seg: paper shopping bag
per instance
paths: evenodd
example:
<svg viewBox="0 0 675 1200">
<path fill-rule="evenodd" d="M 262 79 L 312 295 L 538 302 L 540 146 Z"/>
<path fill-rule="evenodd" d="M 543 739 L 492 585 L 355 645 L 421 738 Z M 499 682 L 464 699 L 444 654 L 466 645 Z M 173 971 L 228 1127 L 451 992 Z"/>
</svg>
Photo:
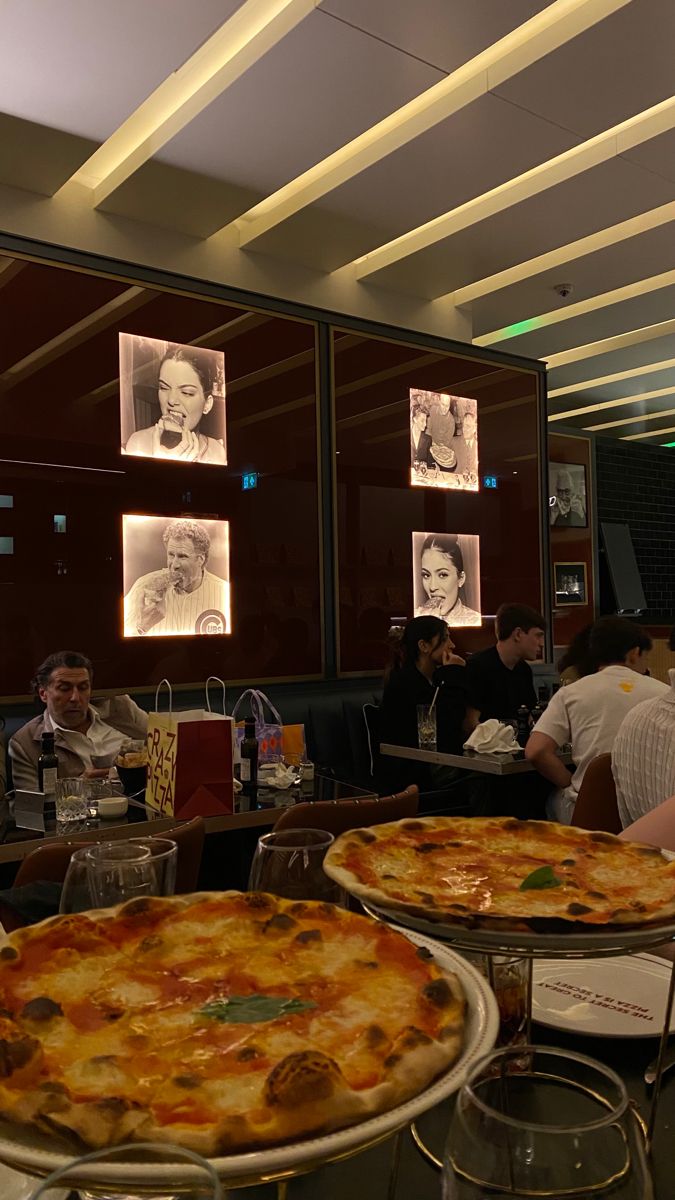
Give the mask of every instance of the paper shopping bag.
<svg viewBox="0 0 675 1200">
<path fill-rule="evenodd" d="M 165 712 L 156 711 L 149 714 L 147 739 L 148 755 L 148 781 L 146 791 L 146 804 L 163 815 L 185 819 L 198 815 L 207 816 L 233 812 L 233 723 L 230 717 L 200 709 L 173 712 L 170 684 L 164 679 L 157 688 L 156 707 L 160 688 L 165 683 L 169 689 L 169 710 Z"/>
</svg>

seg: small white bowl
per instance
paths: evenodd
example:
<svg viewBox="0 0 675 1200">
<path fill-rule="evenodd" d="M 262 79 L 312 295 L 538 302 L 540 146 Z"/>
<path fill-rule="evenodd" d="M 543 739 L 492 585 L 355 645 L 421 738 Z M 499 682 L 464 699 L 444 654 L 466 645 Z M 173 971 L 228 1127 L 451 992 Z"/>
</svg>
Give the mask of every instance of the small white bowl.
<svg viewBox="0 0 675 1200">
<path fill-rule="evenodd" d="M 108 797 L 103 797 L 98 800 L 98 816 L 104 819 L 116 818 L 126 815 L 128 808 L 128 798 L 125 796 L 112 796 Z"/>
</svg>

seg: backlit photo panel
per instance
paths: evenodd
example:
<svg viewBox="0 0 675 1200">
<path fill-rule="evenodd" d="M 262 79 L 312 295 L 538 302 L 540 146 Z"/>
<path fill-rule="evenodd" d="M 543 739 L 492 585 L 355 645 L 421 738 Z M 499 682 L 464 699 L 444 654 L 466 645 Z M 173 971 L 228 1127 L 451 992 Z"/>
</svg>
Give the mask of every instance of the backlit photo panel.
<svg viewBox="0 0 675 1200">
<path fill-rule="evenodd" d="M 229 546 L 229 525 L 228 521 L 127 514 L 123 516 L 124 637 L 161 636 L 199 636 L 231 633 Z"/>
<path fill-rule="evenodd" d="M 473 399 L 417 389 L 410 389 L 411 474 L 410 481 L 412 486 L 431 487 L 478 492 L 478 461 L 477 402 Z"/>
<path fill-rule="evenodd" d="M 129 455 L 211 465 L 227 464 L 224 354 L 220 351 L 121 333 L 119 339 L 121 453 Z"/>
<path fill-rule="evenodd" d="M 413 532 L 412 537 L 412 556 L 414 616 L 434 615 L 444 620 L 451 629 L 472 626 L 480 626 L 482 622 L 480 607 L 480 538 L 476 535 L 420 532 Z"/>
</svg>

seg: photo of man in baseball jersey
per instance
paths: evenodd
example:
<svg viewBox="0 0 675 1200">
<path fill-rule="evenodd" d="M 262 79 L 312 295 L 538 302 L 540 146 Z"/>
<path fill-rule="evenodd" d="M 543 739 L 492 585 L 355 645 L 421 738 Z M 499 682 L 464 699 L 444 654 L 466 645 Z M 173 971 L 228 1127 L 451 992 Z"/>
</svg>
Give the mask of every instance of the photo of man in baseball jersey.
<svg viewBox="0 0 675 1200">
<path fill-rule="evenodd" d="M 227 521 L 124 515 L 123 521 L 124 591 L 124 637 L 222 634 L 231 633 L 229 569 L 229 526 Z"/>
</svg>

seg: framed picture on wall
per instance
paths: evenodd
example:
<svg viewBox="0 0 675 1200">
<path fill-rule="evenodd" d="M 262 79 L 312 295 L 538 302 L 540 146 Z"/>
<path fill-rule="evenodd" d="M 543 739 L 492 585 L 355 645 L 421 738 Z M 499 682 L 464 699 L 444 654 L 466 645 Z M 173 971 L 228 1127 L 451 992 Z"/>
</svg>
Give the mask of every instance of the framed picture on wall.
<svg viewBox="0 0 675 1200">
<path fill-rule="evenodd" d="M 480 599 L 480 570 L 479 537 L 475 535 L 414 532 L 412 538 L 414 616 L 434 615 L 444 619 L 451 628 L 481 626 Z"/>
<path fill-rule="evenodd" d="M 418 389 L 410 389 L 411 467 L 411 486 L 431 487 L 469 491 L 478 491 L 477 401 L 473 399 Z"/>
<path fill-rule="evenodd" d="M 556 606 L 588 603 L 587 590 L 587 570 L 585 562 L 561 563 L 554 563 L 554 578 L 555 600 Z"/>
<path fill-rule="evenodd" d="M 127 514 L 123 517 L 124 637 L 155 636 L 195 636 L 231 633 L 230 603 L 229 523 L 225 521 Z"/>
<path fill-rule="evenodd" d="M 549 512 L 550 526 L 556 528 L 575 527 L 580 528 L 588 526 L 587 486 L 586 469 L 583 464 L 557 463 L 549 462 Z"/>
<path fill-rule="evenodd" d="M 119 339 L 121 453 L 162 460 L 219 465 L 226 465 L 225 365 L 223 352 L 205 348 L 121 333 Z"/>
</svg>

